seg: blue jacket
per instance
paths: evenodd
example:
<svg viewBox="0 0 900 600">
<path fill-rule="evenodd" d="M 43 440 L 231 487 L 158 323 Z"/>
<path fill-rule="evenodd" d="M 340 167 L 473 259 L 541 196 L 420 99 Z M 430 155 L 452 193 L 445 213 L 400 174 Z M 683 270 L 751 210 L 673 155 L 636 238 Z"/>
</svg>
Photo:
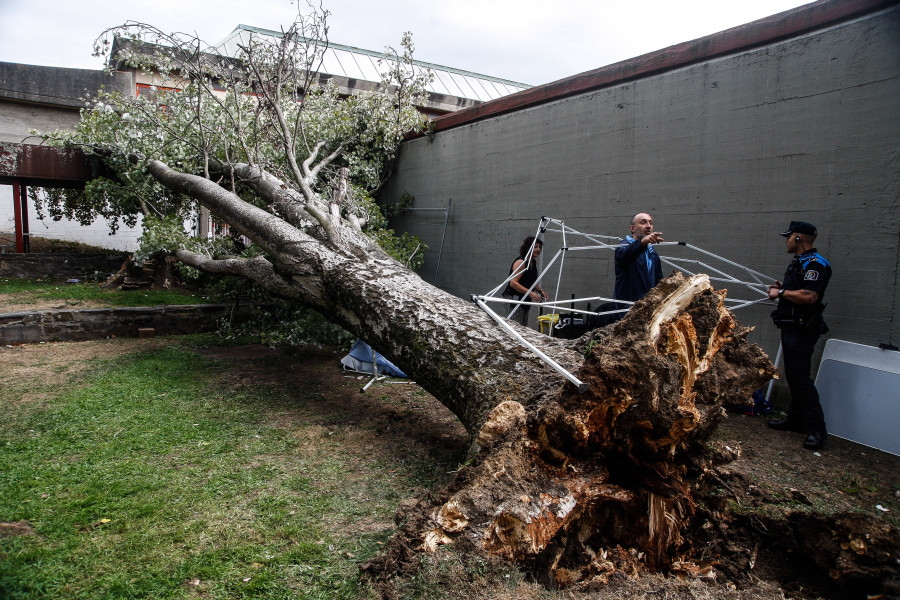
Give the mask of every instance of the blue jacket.
<svg viewBox="0 0 900 600">
<path fill-rule="evenodd" d="M 641 298 L 662 279 L 662 271 L 661 264 L 658 254 L 652 249 L 651 245 L 643 246 L 629 234 L 615 250 L 615 273 L 616 277 L 614 298 L 623 300 L 636 301 Z M 648 256 L 650 263 L 648 267 Z"/>
</svg>

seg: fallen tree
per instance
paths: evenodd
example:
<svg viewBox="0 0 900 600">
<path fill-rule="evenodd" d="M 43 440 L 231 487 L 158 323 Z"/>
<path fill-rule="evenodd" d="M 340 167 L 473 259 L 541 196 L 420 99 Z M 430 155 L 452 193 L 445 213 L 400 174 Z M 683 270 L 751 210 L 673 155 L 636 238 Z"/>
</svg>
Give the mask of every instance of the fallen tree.
<svg viewBox="0 0 900 600">
<path fill-rule="evenodd" d="M 314 74 L 325 45 L 313 41 L 325 30 L 322 19 L 300 20 L 273 43 L 251 38 L 239 57 L 226 60 L 201 51 L 197 40 L 165 35 L 144 25 L 130 25 L 160 43 L 146 46 L 133 39 L 117 57 L 164 75 L 178 75 L 182 91 L 148 99 L 101 95 L 86 112 L 76 133 L 47 138 L 89 147 L 104 156 L 119 178 L 94 182 L 83 195 L 65 191 L 44 200 L 54 214 L 126 219 L 144 216 L 146 253 L 167 250 L 183 264 L 203 272 L 247 278 L 276 296 L 306 305 L 371 344 L 449 408 L 472 436 L 471 460 L 434 502 L 424 500 L 406 513 L 405 523 L 384 554 L 363 567 L 372 578 L 383 581 L 416 564 L 417 556 L 445 546 L 522 563 L 546 583 L 560 585 L 652 570 L 699 574 L 713 567 L 695 561 L 689 529 L 697 506 L 697 494 L 715 461 L 727 459 L 729 453 L 707 442 L 727 403 L 746 401 L 775 371 L 762 351 L 745 340 L 749 330 L 737 323 L 705 276 L 671 276 L 632 308 L 625 320 L 579 341 L 561 341 L 519 328 L 524 337 L 589 386 L 587 391 L 577 389 L 529 351 L 515 343 L 476 306 L 431 286 L 380 246 L 387 238 L 369 193 L 386 178 L 403 134 L 425 124 L 413 105 L 422 98 L 425 77 L 411 63 L 411 42 L 404 40 L 404 55 L 394 54 L 381 89 L 342 99 L 333 86 L 316 86 Z M 201 208 L 251 244 L 241 253 L 217 240 L 194 240 L 183 232 L 183 222 Z"/>
<path fill-rule="evenodd" d="M 775 373 L 763 351 L 745 341 L 749 330 L 738 325 L 704 275 L 686 279 L 676 274 L 661 284 L 611 329 L 601 332 L 584 359 L 576 346 L 527 331 L 523 334 L 590 385 L 587 394 L 579 391 L 524 348 L 516 345 L 476 307 L 426 284 L 351 226 L 335 218 L 325 220 L 333 237 L 317 241 L 267 212 L 252 207 L 207 179 L 175 172 L 156 160 L 147 162 L 148 170 L 169 189 L 191 195 L 268 251 L 264 259 L 209 259 L 180 248 L 175 256 L 203 271 L 243 275 L 280 295 L 302 301 L 380 349 L 453 412 L 477 441 L 478 467 L 466 470 L 458 491 L 428 519 L 434 524 L 416 534 L 421 539 L 416 548 L 426 551 L 464 536 L 473 549 L 513 560 L 541 559 L 560 584 L 594 575 L 590 550 L 573 548 L 586 531 L 598 531 L 597 549 L 626 542 L 641 553 L 629 559 L 652 568 L 666 568 L 679 558 L 680 533 L 693 509 L 692 488 L 711 458 L 702 445 L 723 414 L 723 404 L 747 398 Z M 262 173 L 255 177 L 242 164 L 234 169 L 273 205 L 286 187 Z M 565 553 L 578 555 L 560 563 Z"/>
</svg>

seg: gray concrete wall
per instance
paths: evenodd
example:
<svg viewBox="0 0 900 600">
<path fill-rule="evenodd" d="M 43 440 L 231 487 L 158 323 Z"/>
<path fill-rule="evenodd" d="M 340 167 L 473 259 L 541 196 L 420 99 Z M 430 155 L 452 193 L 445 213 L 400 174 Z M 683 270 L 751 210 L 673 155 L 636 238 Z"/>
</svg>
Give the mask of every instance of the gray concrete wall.
<svg viewBox="0 0 900 600">
<path fill-rule="evenodd" d="M 26 139 L 32 129 L 47 132 L 59 130 L 71 130 L 80 117 L 79 110 L 85 105 L 84 97 L 96 94 L 101 87 L 108 91 L 116 91 L 129 95 L 133 94 L 132 74 L 123 72 L 107 73 L 101 70 L 73 69 L 0 62 L 0 141 L 39 143 L 39 138 Z"/>
<path fill-rule="evenodd" d="M 71 107 L 77 110 L 84 106 L 84 96 L 94 95 L 103 87 L 107 91 L 116 91 L 129 95 L 133 94 L 133 82 L 131 73 L 121 72 L 108 73 L 102 70 L 80 69 L 41 66 L 4 62 L 0 62 L 0 97 L 9 100 L 47 105 Z"/>
<path fill-rule="evenodd" d="M 59 130 L 72 131 L 81 117 L 78 108 L 66 108 L 7 101 L 0 98 L 0 142 L 33 143 L 41 143 L 41 138 L 31 136 L 31 130 L 36 129 L 43 132 L 51 132 Z"/>
<path fill-rule="evenodd" d="M 534 231 L 540 216 L 552 216 L 581 231 L 625 236 L 630 217 L 637 211 L 650 211 L 667 240 L 685 241 L 780 279 L 790 260 L 779 232 L 792 220 L 807 220 L 819 226 L 818 249 L 833 262 L 834 275 L 826 296 L 831 337 L 872 345 L 890 341 L 900 346 L 900 296 L 900 7 L 894 6 L 753 48 L 609 85 L 603 88 L 460 125 L 405 142 L 395 176 L 380 197 L 391 204 L 407 191 L 420 209 L 452 206 L 437 284 L 460 297 L 486 292 L 503 280 L 521 239 Z M 568 260 L 560 296 L 612 295 L 614 278 L 611 255 Z M 395 228 L 419 234 L 431 247 L 421 274 L 428 282 L 434 278 L 444 219 L 442 212 L 413 212 L 394 219 Z M 771 307 L 759 306 L 737 313 L 743 321 L 759 326 L 752 338 L 774 356 L 779 338 L 768 317 Z M 543 286 L 552 293 L 556 282 L 544 280 Z M 556 250 L 545 246 L 545 261 Z M 464 122 L 465 111 L 454 116 Z"/>
</svg>

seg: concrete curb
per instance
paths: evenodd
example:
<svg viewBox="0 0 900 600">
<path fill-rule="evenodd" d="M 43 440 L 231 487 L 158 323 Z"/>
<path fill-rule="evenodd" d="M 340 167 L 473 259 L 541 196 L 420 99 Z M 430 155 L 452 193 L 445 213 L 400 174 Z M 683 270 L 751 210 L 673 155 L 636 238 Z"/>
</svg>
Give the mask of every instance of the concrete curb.
<svg viewBox="0 0 900 600">
<path fill-rule="evenodd" d="M 83 341 L 119 337 L 149 337 L 157 335 L 174 335 L 211 332 L 217 330 L 221 320 L 227 319 L 245 321 L 249 314 L 249 307 L 235 312 L 231 304 L 201 304 L 196 305 L 170 305 L 150 307 L 130 307 L 71 310 L 67 309 L 9 313 L 0 314 L 0 344 L 7 345 L 59 341 Z"/>
<path fill-rule="evenodd" d="M 62 280 L 70 278 L 81 278 L 89 280 L 105 279 L 119 270 L 127 259 L 127 254 L 110 251 L 106 253 L 81 254 L 77 253 L 38 253 L 16 254 L 0 254 L 0 277 L 38 279 L 46 277 Z"/>
</svg>

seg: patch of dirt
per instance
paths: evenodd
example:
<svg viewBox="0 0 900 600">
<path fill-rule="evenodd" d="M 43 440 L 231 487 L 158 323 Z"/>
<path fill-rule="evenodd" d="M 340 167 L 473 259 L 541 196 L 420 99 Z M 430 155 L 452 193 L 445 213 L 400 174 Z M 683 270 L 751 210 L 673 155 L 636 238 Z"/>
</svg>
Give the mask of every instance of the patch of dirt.
<svg viewBox="0 0 900 600">
<path fill-rule="evenodd" d="M 18 521 L 16 522 L 0 522 L 0 537 L 12 537 L 26 535 L 34 535 L 34 530 L 26 521 Z"/>
<path fill-rule="evenodd" d="M 709 559 L 715 579 L 653 575 L 634 579 L 613 577 L 608 584 L 553 592 L 525 579 L 512 588 L 502 570 L 449 553 L 428 560 L 417 577 L 433 578 L 447 592 L 440 597 L 609 599 L 616 598 L 731 598 L 745 600 L 784 598 L 864 598 L 881 590 L 882 598 L 893 597 L 889 587 L 881 589 L 885 563 L 899 558 L 874 554 L 898 546 L 896 533 L 900 514 L 900 457 L 832 436 L 819 454 L 802 449 L 803 435 L 767 429 L 765 417 L 750 417 L 732 413 L 716 430 L 716 442 L 741 452 L 738 458 L 711 475 L 709 495 L 698 508 L 698 532 L 692 539 L 698 559 Z M 370 377 L 342 371 L 339 360 L 344 353 L 310 347 L 274 350 L 261 346 L 209 347 L 203 354 L 236 366 L 227 372 L 233 387 L 281 385 L 306 402 L 269 407 L 268 421 L 276 427 L 301 419 L 319 424 L 324 434 L 342 432 L 341 444 L 353 455 L 420 461 L 424 458 L 435 465 L 434 486 L 444 485 L 465 455 L 470 439 L 452 414 L 418 386 L 391 379 L 373 383 L 364 394 L 360 390 Z M 63 384 L 78 371 L 82 362 L 178 342 L 177 337 L 43 344 L 0 349 L 1 379 L 25 390 L 29 380 Z M 846 588 L 825 567 L 837 560 L 869 587 Z M 407 496 L 428 496 L 428 490 L 421 488 L 400 491 Z M 364 526 L 380 531 L 391 524 L 374 522 Z M 496 582 L 493 588 L 483 587 L 486 581 Z M 362 470 L 349 476 L 366 477 Z"/>
<path fill-rule="evenodd" d="M 144 339 L 132 338 L 116 338 L 88 343 L 82 342 L 61 342 L 8 346 L 0 348 L 0 384 L 8 388 L 13 387 L 21 391 L 22 395 L 18 402 L 27 402 L 30 390 L 65 384 L 74 375 L 82 370 L 84 362 L 96 359 L 109 359 L 129 353 L 163 346 L 172 342 L 170 338 L 161 337 Z"/>
<path fill-rule="evenodd" d="M 740 448 L 741 457 L 721 470 L 758 486 L 760 494 L 768 494 L 777 501 L 801 511 L 860 512 L 882 520 L 894 526 L 900 526 L 900 457 L 831 435 L 820 452 L 812 452 L 802 447 L 805 434 L 772 430 L 766 426 L 767 417 L 729 413 L 729 417 L 719 427 L 714 437 Z M 878 510 L 879 505 L 888 511 Z"/>
<path fill-rule="evenodd" d="M 864 515 L 884 524 L 894 533 L 900 511 L 900 499 L 895 494 L 900 487 L 900 458 L 833 436 L 817 455 L 802 448 L 803 435 L 769 430 L 765 417 L 750 417 L 732 413 L 716 432 L 717 441 L 733 449 L 739 458 L 721 469 L 715 482 L 726 488 L 721 505 L 698 509 L 700 518 L 730 511 L 709 536 L 699 535 L 694 541 L 700 553 L 705 552 L 719 579 L 698 579 L 658 576 L 610 581 L 602 590 L 586 586 L 561 592 L 561 596 L 575 600 L 637 597 L 660 594 L 670 598 L 778 598 L 863 598 L 866 591 L 842 588 L 817 561 L 816 551 L 832 559 L 840 544 L 877 536 L 870 519 L 854 520 L 853 515 Z M 285 384 L 312 401 L 316 419 L 325 427 L 352 426 L 354 434 L 343 439 L 350 452 L 414 456 L 425 447 L 432 456 L 449 456 L 461 461 L 469 440 L 454 416 L 419 387 L 390 380 L 373 383 L 364 395 L 358 391 L 371 378 L 340 371 L 338 360 L 342 354 L 309 348 L 273 350 L 256 346 L 208 349 L 206 355 L 243 365 L 232 376 L 236 385 Z M 484 598 L 507 598 L 511 591 L 498 588 L 491 593 L 460 584 L 466 578 L 462 574 L 453 585 Z M 547 589 L 524 581 L 514 594 L 540 597 Z M 802 539 L 815 540 L 816 531 L 847 538 L 806 543 Z M 465 571 L 466 559 L 449 553 L 447 563 Z M 274 421 L 310 417 L 288 411 L 273 415 Z M 868 583 L 871 590 L 880 589 L 880 570 Z M 448 566 L 425 566 L 426 576 L 429 568 L 446 576 Z M 890 512 L 879 511 L 878 504 Z"/>
<path fill-rule="evenodd" d="M 242 365 L 229 375 L 235 387 L 279 384 L 293 390 L 294 395 L 308 399 L 303 411 L 314 411 L 314 419 L 324 427 L 353 427 L 356 433 L 341 441 L 347 449 L 365 454 L 384 452 L 411 458 L 425 447 L 431 455 L 456 459 L 462 457 L 469 445 L 468 436 L 461 424 L 451 412 L 413 382 L 403 379 L 390 378 L 374 382 L 365 392 L 360 391 L 373 377 L 343 370 L 339 359 L 346 353 L 311 347 L 273 349 L 258 345 L 235 347 L 211 347 L 201 353 L 212 358 Z M 309 419 L 309 415 L 284 407 L 270 416 L 270 424 L 278 426 L 279 422 L 302 418 Z"/>
<path fill-rule="evenodd" d="M 109 305 L 96 300 L 72 301 L 61 302 L 58 300 L 39 300 L 23 302 L 18 302 L 14 297 L 8 299 L 3 302 L 2 313 L 29 312 L 36 312 L 54 310 L 70 310 L 77 309 L 108 308 Z"/>
<path fill-rule="evenodd" d="M 731 414 L 716 432 L 716 439 L 740 453 L 738 459 L 717 469 L 700 515 L 705 521 L 694 541 L 704 558 L 716 558 L 718 570 L 739 586 L 757 578 L 779 582 L 784 593 L 793 598 L 900 598 L 900 586 L 896 586 L 900 553 L 900 457 L 832 436 L 819 453 L 803 449 L 804 434 L 774 431 L 765 426 L 769 418 Z"/>
</svg>

